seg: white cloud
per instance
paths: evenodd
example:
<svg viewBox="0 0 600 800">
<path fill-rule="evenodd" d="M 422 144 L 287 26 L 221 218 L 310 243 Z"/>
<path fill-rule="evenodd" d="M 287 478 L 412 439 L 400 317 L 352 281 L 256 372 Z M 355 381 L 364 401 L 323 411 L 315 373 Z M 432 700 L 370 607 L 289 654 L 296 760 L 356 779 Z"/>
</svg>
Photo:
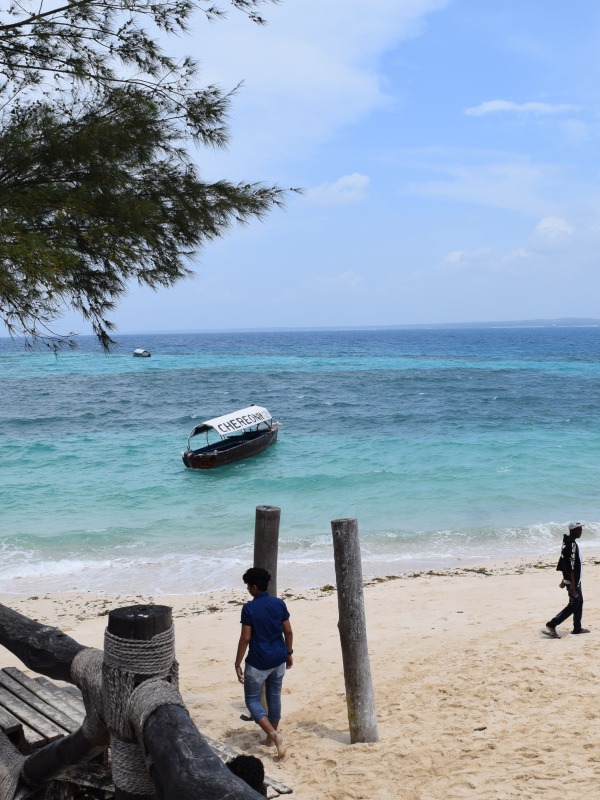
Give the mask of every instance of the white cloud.
<svg viewBox="0 0 600 800">
<path fill-rule="evenodd" d="M 492 248 L 487 247 L 474 250 L 460 250 L 450 251 L 444 259 L 444 263 L 453 265 L 464 264 L 469 262 L 478 261 L 482 258 L 491 256 Z"/>
<path fill-rule="evenodd" d="M 289 155 L 291 148 L 306 150 L 319 143 L 330 140 L 341 127 L 365 118 L 368 114 L 393 102 L 387 94 L 382 62 L 384 56 L 402 41 L 422 34 L 428 15 L 449 5 L 452 0 L 372 0 L 367 4 L 361 0 L 287 0 L 280 5 L 264 8 L 268 24 L 262 28 L 249 22 L 244 15 L 231 10 L 226 21 L 208 25 L 199 17 L 191 40 L 202 70 L 201 81 L 231 88 L 243 81 L 243 86 L 234 99 L 231 118 L 233 135 L 229 160 L 238 155 L 248 164 L 254 159 Z M 190 51 L 190 39 L 181 39 L 181 53 Z"/>
<path fill-rule="evenodd" d="M 323 275 L 317 276 L 312 280 L 309 288 L 312 291 L 317 291 L 322 293 L 339 292 L 356 292 L 363 288 L 363 277 L 353 271 L 346 271 L 332 276 Z"/>
<path fill-rule="evenodd" d="M 563 243 L 571 239 L 575 229 L 564 219 L 560 217 L 549 216 L 544 218 L 536 225 L 534 233 L 537 238 L 548 243 Z"/>
<path fill-rule="evenodd" d="M 566 138 L 569 143 L 577 145 L 587 142 L 592 138 L 592 128 L 586 123 L 579 120 L 570 119 L 562 122 L 560 127 Z"/>
<path fill-rule="evenodd" d="M 506 256 L 506 261 L 513 261 L 532 258 L 533 254 L 525 248 L 521 247 L 510 253 Z"/>
<path fill-rule="evenodd" d="M 532 258 L 533 254 L 523 247 L 504 253 L 498 252 L 490 246 L 472 250 L 454 250 L 447 254 L 442 262 L 442 268 L 448 272 L 452 271 L 475 274 L 505 274 L 509 275 L 519 271 L 519 264 Z"/>
<path fill-rule="evenodd" d="M 508 155 L 480 154 L 476 159 L 474 154 L 462 153 L 465 163 L 456 163 L 461 154 L 441 153 L 436 161 L 432 160 L 428 164 L 422 163 L 420 167 L 439 173 L 442 177 L 438 180 L 416 182 L 407 187 L 410 193 L 509 210 L 533 216 L 550 215 L 556 208 L 545 196 L 548 188 L 555 180 L 560 171 L 556 166 L 532 163 L 529 159 Z M 489 160 L 485 163 L 486 156 Z"/>
<path fill-rule="evenodd" d="M 540 102 L 533 102 L 517 103 L 500 99 L 484 102 L 477 106 L 466 109 L 465 114 L 472 116 L 483 116 L 494 113 L 503 112 L 510 112 L 523 115 L 545 116 L 577 112 L 581 110 L 580 106 L 568 104 L 551 104 Z"/>
<path fill-rule="evenodd" d="M 333 182 L 327 182 L 308 191 L 307 196 L 309 200 L 318 205 L 325 205 L 330 206 L 347 204 L 362 201 L 366 196 L 366 191 L 370 180 L 368 176 L 355 173 L 341 177 Z"/>
</svg>

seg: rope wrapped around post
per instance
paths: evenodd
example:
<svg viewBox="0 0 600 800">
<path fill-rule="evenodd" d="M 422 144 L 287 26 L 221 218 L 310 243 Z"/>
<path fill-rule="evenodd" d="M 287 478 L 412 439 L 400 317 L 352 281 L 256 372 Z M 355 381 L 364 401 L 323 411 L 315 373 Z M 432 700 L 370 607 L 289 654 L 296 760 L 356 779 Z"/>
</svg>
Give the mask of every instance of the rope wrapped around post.
<svg viewBox="0 0 600 800">
<path fill-rule="evenodd" d="M 27 758 L 20 754 L 17 749 L 3 732 L 0 732 L 0 800 L 13 800 L 21 775 L 21 769 Z"/>
<path fill-rule="evenodd" d="M 241 779 L 234 775 L 213 751 L 200 731 L 196 728 L 176 688 L 163 680 L 151 679 L 139 685 L 132 694 L 129 707 L 129 714 L 155 785 L 158 800 L 259 800 L 262 796 Z"/>
<path fill-rule="evenodd" d="M 115 800 L 260 800 L 260 795 L 231 772 L 211 748 L 192 720 L 178 691 L 178 667 L 175 656 L 171 609 L 163 606 L 136 606 L 110 611 L 105 641 L 106 652 L 81 645 L 57 629 L 31 620 L 0 604 L 0 643 L 20 658 L 31 670 L 78 685 L 82 693 L 87 714 L 82 727 L 70 735 L 47 744 L 27 757 L 20 754 L 4 734 L 0 733 L 0 800 L 10 800 L 46 783 L 65 766 L 86 761 L 107 746 L 110 737 Z"/>
<path fill-rule="evenodd" d="M 110 612 L 104 642 L 104 659 L 102 667 L 102 705 L 106 724 L 110 732 L 111 764 L 117 800 L 150 800 L 155 797 L 154 785 L 147 768 L 145 759 L 129 717 L 129 706 L 132 694 L 139 685 L 151 678 L 163 679 L 178 689 L 178 665 L 175 658 L 174 630 L 171 617 L 171 608 L 164 606 L 131 606 Z"/>
</svg>

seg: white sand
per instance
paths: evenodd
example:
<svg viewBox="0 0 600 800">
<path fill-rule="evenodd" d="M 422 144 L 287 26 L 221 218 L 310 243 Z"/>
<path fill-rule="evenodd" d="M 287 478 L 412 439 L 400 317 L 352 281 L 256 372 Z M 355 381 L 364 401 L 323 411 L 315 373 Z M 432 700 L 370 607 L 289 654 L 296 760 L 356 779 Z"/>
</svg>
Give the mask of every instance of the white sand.
<svg viewBox="0 0 600 800">
<path fill-rule="evenodd" d="M 295 663 L 284 682 L 282 731 L 289 746 L 289 756 L 280 764 L 272 757 L 275 752 L 261 746 L 258 726 L 239 720 L 245 709 L 233 666 L 239 630 L 240 604 L 248 598 L 244 591 L 178 597 L 96 597 L 89 595 L 44 595 L 37 598 L 2 596 L 0 601 L 32 617 L 61 628 L 83 644 L 101 647 L 108 609 L 151 600 L 173 606 L 181 692 L 199 729 L 233 748 L 262 757 L 267 774 L 293 787 L 295 800 L 330 800 L 408 798 L 543 799 L 595 797 L 600 783 L 600 711 L 598 707 L 600 615 L 599 560 L 586 560 L 584 624 L 593 630 L 588 636 L 571 636 L 568 622 L 563 625 L 561 641 L 549 640 L 540 633 L 544 623 L 566 604 L 566 592 L 558 588 L 560 577 L 551 563 L 506 564 L 464 569 L 370 583 L 365 589 L 369 644 L 379 726 L 380 743 L 350 745 L 337 621 L 337 597 L 334 591 L 285 592 L 295 636 Z M 21 663 L 3 650 L 2 666 Z"/>
</svg>

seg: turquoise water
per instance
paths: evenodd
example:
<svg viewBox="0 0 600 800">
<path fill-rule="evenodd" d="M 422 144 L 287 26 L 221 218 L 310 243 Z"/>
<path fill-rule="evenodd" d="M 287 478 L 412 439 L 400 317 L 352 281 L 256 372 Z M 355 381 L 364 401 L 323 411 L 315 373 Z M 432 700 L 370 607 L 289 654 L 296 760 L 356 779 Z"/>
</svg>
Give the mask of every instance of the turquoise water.
<svg viewBox="0 0 600 800">
<path fill-rule="evenodd" d="M 94 590 L 166 593 L 200 591 L 239 584 L 240 573 L 251 562 L 255 507 L 266 503 L 282 507 L 279 585 L 305 586 L 334 581 L 330 521 L 339 517 L 358 517 L 365 574 L 386 574 L 489 558 L 555 554 L 566 522 L 574 517 L 590 523 L 583 541 L 600 544 L 600 328 L 540 328 L 536 329 L 398 330 L 190 334 L 119 337 L 120 349 L 110 357 L 101 353 L 92 338 L 81 338 L 77 351 L 60 355 L 27 351 L 5 339 L 0 341 L 0 591 Z M 259 456 L 215 471 L 187 471 L 179 456 L 195 423 L 250 404 L 265 405 L 282 424 L 277 445 Z M 135 346 L 152 350 L 152 359 L 133 359 Z"/>
</svg>

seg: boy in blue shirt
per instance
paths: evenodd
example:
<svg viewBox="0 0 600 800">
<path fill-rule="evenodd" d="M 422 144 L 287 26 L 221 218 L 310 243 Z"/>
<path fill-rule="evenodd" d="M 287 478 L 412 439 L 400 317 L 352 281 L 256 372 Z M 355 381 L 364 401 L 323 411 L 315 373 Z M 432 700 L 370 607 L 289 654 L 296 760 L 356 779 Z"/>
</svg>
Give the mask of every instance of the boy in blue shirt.
<svg viewBox="0 0 600 800">
<path fill-rule="evenodd" d="M 278 598 L 270 596 L 267 590 L 271 576 L 269 572 L 261 568 L 251 568 L 242 576 L 253 599 L 243 606 L 241 616 L 242 627 L 235 660 L 236 675 L 240 683 L 244 685 L 245 702 L 252 717 L 266 734 L 265 745 L 276 747 L 278 756 L 284 758 L 286 750 L 282 735 L 277 731 L 281 715 L 281 688 L 285 671 L 293 666 L 293 635 L 287 608 L 284 602 Z M 261 699 L 264 684 L 267 708 L 263 706 Z M 248 648 L 248 656 L 242 673 L 242 661 Z"/>
</svg>

